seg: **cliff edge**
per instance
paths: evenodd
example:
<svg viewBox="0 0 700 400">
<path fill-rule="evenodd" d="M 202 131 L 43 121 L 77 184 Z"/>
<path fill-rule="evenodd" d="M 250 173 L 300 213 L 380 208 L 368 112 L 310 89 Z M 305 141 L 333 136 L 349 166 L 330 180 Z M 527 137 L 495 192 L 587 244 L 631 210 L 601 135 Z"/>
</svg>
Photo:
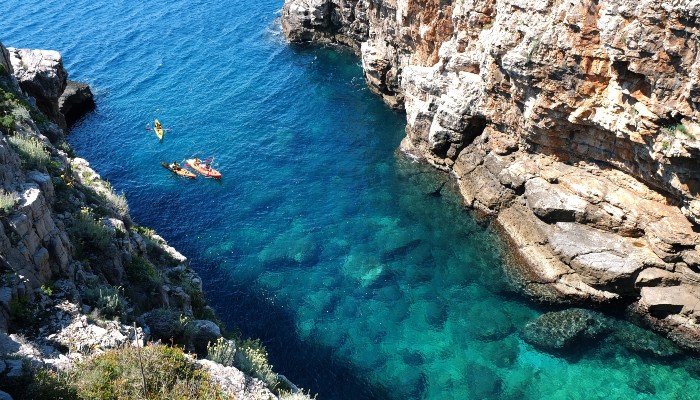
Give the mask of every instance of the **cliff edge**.
<svg viewBox="0 0 700 400">
<path fill-rule="evenodd" d="M 0 42 L 0 398 L 61 398 L 153 398 L 262 399 L 309 398 L 284 377 L 271 371 L 264 348 L 258 341 L 224 338 L 221 324 L 204 299 L 201 279 L 191 268 L 188 260 L 151 229 L 133 224 L 125 197 L 117 194 L 83 159 L 76 157 L 64 140 L 67 128 L 95 107 L 88 85 L 68 81 L 60 53 L 53 51 L 5 48 Z M 210 359 L 198 361 L 195 355 Z"/>
<path fill-rule="evenodd" d="M 454 175 L 467 205 L 493 216 L 524 267 L 514 272 L 523 291 L 546 301 L 607 304 L 625 308 L 690 349 L 700 349 L 700 238 L 700 180 L 696 177 L 700 164 L 700 95 L 698 51 L 700 28 L 700 3 L 687 1 L 670 2 L 618 0 L 585 1 L 571 0 L 286 0 L 282 13 L 282 30 L 291 42 L 337 43 L 351 46 L 361 58 L 367 86 L 393 108 L 406 110 L 407 126 L 401 148 Z"/>
</svg>

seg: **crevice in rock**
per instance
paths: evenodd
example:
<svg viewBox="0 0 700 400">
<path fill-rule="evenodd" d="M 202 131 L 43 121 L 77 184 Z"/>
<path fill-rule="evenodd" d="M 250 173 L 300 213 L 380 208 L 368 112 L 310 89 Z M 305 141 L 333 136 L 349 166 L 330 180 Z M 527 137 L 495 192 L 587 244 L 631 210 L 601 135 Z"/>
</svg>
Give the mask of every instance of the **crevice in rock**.
<svg viewBox="0 0 700 400">
<path fill-rule="evenodd" d="M 612 62 L 612 68 L 618 76 L 617 79 L 621 88 L 628 91 L 629 95 L 639 100 L 639 95 L 641 95 L 648 99 L 651 95 L 651 85 L 647 80 L 645 75 L 633 72 L 629 70 L 629 62 L 617 60 Z"/>
</svg>

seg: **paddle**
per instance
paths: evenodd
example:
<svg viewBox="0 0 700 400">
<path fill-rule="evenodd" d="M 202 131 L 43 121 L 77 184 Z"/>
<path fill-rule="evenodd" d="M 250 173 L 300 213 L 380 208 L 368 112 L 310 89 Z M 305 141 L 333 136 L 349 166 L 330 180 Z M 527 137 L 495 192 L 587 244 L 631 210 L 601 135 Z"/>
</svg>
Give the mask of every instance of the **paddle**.
<svg viewBox="0 0 700 400">
<path fill-rule="evenodd" d="M 169 131 L 172 129 L 170 128 L 163 128 L 164 131 Z M 154 128 L 146 127 L 145 129 L 150 131 L 151 130 Z"/>
</svg>

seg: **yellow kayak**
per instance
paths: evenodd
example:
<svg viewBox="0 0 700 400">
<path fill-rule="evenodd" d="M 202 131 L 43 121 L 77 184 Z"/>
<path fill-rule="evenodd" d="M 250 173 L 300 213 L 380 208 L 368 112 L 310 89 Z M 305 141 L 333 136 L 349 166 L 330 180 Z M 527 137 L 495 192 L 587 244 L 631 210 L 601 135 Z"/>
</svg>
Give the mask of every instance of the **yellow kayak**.
<svg viewBox="0 0 700 400">
<path fill-rule="evenodd" d="M 157 118 L 155 121 L 155 125 L 154 130 L 158 138 L 161 140 L 163 139 L 164 131 L 164 130 Z"/>
</svg>

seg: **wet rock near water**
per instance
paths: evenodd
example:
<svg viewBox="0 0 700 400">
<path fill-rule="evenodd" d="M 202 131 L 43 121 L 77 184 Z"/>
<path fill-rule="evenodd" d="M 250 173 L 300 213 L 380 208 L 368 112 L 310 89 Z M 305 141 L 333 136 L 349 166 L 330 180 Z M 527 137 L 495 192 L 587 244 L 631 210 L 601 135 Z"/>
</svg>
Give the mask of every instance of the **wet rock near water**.
<svg viewBox="0 0 700 400">
<path fill-rule="evenodd" d="M 88 84 L 68 80 L 66 87 L 59 99 L 59 110 L 65 117 L 67 128 L 71 127 L 84 116 L 95 109 L 95 103 L 93 94 Z"/>
<path fill-rule="evenodd" d="M 696 177 L 699 164 L 700 113 L 694 68 L 699 49 L 691 45 L 700 39 L 696 28 L 700 16 L 691 5 L 648 1 L 643 8 L 624 0 L 595 3 L 556 2 L 548 5 L 511 0 L 460 2 L 430 0 L 404 1 L 286 0 L 282 12 L 283 33 L 291 41 L 348 44 L 360 56 L 367 86 L 391 107 L 406 109 L 406 136 L 400 146 L 403 152 L 452 174 L 467 205 L 488 215 L 499 215 L 496 220 L 511 243 L 519 266 L 519 286 L 530 295 L 549 302 L 586 303 L 624 303 L 644 297 L 648 312 L 673 313 L 686 322 L 684 330 L 700 332 L 697 316 L 684 305 L 695 295 L 687 287 L 699 285 L 685 269 L 699 269 L 700 184 Z"/>
</svg>

